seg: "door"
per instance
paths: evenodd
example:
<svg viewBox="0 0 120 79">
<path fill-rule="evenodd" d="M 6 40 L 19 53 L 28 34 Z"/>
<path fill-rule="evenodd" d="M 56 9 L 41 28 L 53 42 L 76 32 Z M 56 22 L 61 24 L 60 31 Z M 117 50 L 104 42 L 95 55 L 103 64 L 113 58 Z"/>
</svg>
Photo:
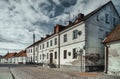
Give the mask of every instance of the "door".
<svg viewBox="0 0 120 79">
<path fill-rule="evenodd" d="M 54 63 L 53 62 L 53 53 L 50 53 L 50 64 Z"/>
</svg>

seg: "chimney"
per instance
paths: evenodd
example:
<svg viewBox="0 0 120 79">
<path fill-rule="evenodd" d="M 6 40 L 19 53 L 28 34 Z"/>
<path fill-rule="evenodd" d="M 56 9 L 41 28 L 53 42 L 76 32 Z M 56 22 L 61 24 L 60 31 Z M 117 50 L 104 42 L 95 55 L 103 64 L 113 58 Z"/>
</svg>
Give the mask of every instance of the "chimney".
<svg viewBox="0 0 120 79">
<path fill-rule="evenodd" d="M 76 17 L 75 23 L 77 23 L 81 21 L 83 19 L 84 15 L 85 14 L 79 13 L 77 19 Z"/>
<path fill-rule="evenodd" d="M 54 33 L 58 33 L 60 30 L 60 26 L 57 24 L 54 28 Z"/>
<path fill-rule="evenodd" d="M 42 40 L 45 38 L 41 37 L 41 41 Z"/>
<path fill-rule="evenodd" d="M 84 16 L 84 14 L 80 13 L 78 14 L 78 18 L 82 19 Z"/>
<path fill-rule="evenodd" d="M 67 23 L 68 26 L 72 24 L 72 21 L 68 21 L 68 25 Z"/>
</svg>

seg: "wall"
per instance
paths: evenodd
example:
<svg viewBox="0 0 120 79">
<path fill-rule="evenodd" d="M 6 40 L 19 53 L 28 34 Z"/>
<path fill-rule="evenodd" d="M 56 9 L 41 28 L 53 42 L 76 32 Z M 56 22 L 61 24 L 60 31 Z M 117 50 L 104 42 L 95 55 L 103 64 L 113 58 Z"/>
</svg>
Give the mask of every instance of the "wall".
<svg viewBox="0 0 120 79">
<path fill-rule="evenodd" d="M 83 51 L 83 55 L 82 56 L 84 56 L 85 54 L 84 45 L 85 47 L 85 26 L 84 22 L 82 22 L 78 24 L 73 26 L 66 30 L 60 33 L 60 60 L 61 68 L 68 69 L 68 68 L 72 70 L 78 70 L 78 68 L 80 68 L 82 62 L 82 66 L 85 66 L 85 62 L 84 58 L 82 57 L 83 59 L 81 60 L 81 56 L 80 55 L 77 55 L 77 58 L 73 58 L 73 49 L 76 49 L 76 54 L 78 50 L 79 52 L 81 48 Z M 76 30 L 81 31 L 81 35 L 79 36 L 78 34 L 76 39 L 73 39 L 73 31 Z M 64 50 L 67 50 L 67 57 L 65 60 L 64 57 Z M 65 39 L 63 38 L 66 33 L 67 35 L 67 42 L 62 41 Z M 70 56 L 69 54 L 70 52 Z M 84 68 L 83 69 L 84 71 Z"/>
<path fill-rule="evenodd" d="M 118 20 L 119 18 L 111 3 L 108 4 L 100 10 L 86 21 L 86 43 L 87 45 L 86 54 L 88 54 L 87 58 L 86 56 L 86 65 L 88 66 L 103 65 L 104 65 L 104 45 L 102 43 L 104 39 L 112 30 L 118 22 L 120 20 Z M 114 18 L 116 18 L 116 20 L 115 25 L 113 22 Z M 107 22 L 106 21 L 106 14 L 108 15 Z"/>
<path fill-rule="evenodd" d="M 108 59 L 108 73 L 110 74 L 119 75 L 120 77 L 120 41 L 116 42 L 114 42 L 109 44 L 109 48 Z"/>
</svg>

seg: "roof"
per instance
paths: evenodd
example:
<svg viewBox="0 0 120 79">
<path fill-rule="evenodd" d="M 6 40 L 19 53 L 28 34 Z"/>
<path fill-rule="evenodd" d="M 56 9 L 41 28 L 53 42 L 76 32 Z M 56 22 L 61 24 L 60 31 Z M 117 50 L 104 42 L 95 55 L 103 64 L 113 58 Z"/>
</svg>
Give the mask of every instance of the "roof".
<svg viewBox="0 0 120 79">
<path fill-rule="evenodd" d="M 102 8 L 111 3 L 113 5 L 114 9 L 119 17 L 119 14 L 116 9 L 113 3 L 111 2 L 113 1 L 110 1 L 108 2 L 102 6 L 93 11 L 87 15 L 82 17 L 82 18 L 77 17 L 76 20 L 70 24 L 66 26 L 63 27 L 66 27 L 61 30 L 60 31 L 60 32 L 64 30 L 69 28 L 70 27 L 75 25 L 81 22 L 86 20 L 93 15 L 102 9 Z M 39 43 L 40 42 L 41 42 L 50 37 L 54 35 L 54 32 L 51 36 L 50 34 L 49 37 L 41 38 L 43 39 L 39 40 L 31 45 L 26 48 L 28 48 L 33 46 Z M 57 25 L 62 26 L 62 25 L 57 24 Z M 77 21 L 78 19 L 78 22 L 75 22 Z"/>
<path fill-rule="evenodd" d="M 111 42 L 120 41 L 120 24 L 116 26 L 113 30 L 105 39 L 103 43 L 105 44 Z"/>
<path fill-rule="evenodd" d="M 14 57 L 17 53 L 15 52 L 13 53 L 8 53 L 2 57 L 4 58 L 5 59 L 6 59 Z"/>
<path fill-rule="evenodd" d="M 21 51 L 14 56 L 16 57 L 26 57 L 27 56 L 26 51 L 23 50 Z"/>
</svg>

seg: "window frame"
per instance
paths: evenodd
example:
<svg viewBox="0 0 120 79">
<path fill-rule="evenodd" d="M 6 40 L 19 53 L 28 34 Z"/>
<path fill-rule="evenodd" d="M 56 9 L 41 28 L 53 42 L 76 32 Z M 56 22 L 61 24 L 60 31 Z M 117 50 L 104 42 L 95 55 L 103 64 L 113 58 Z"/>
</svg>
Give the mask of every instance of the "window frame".
<svg viewBox="0 0 120 79">
<path fill-rule="evenodd" d="M 67 34 L 64 34 L 63 37 L 63 42 L 67 42 Z"/>
<path fill-rule="evenodd" d="M 63 53 L 63 59 L 67 59 L 67 50 L 64 50 Z"/>
</svg>

